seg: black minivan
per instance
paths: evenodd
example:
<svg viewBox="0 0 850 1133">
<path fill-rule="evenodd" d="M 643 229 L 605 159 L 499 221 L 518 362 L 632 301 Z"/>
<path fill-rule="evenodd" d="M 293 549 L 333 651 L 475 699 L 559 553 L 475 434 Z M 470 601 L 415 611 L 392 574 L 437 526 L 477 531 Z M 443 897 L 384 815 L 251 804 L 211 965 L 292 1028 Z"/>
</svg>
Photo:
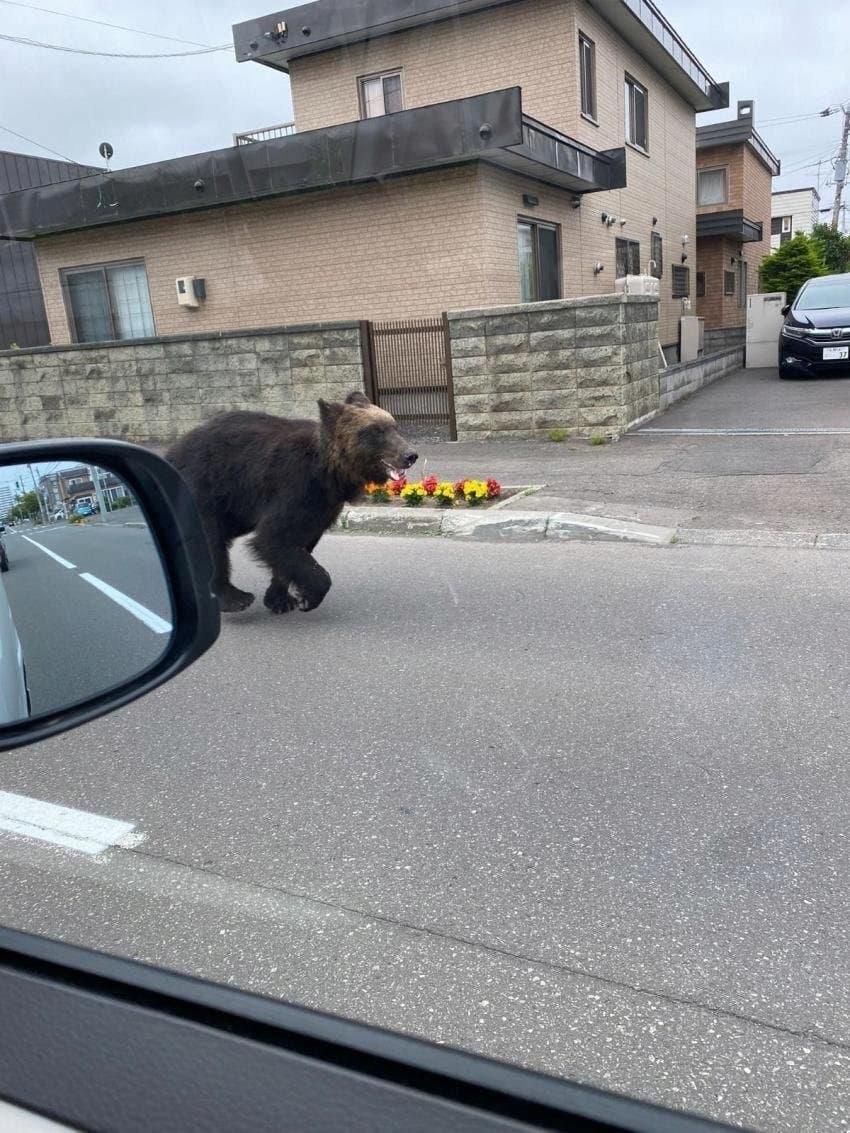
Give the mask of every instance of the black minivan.
<svg viewBox="0 0 850 1133">
<path fill-rule="evenodd" d="M 778 366 L 780 378 L 797 378 L 835 375 L 844 373 L 850 376 L 850 272 L 813 278 L 802 286 L 792 304 L 782 309 L 786 317 L 780 333 Z"/>
</svg>

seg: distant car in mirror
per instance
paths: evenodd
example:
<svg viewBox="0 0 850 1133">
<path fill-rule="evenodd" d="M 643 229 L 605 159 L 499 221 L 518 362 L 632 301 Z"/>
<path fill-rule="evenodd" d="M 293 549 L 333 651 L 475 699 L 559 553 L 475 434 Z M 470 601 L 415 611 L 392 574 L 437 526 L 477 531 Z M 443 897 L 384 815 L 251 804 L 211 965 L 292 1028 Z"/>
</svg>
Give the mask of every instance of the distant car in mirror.
<svg viewBox="0 0 850 1133">
<path fill-rule="evenodd" d="M 814 278 L 804 283 L 792 303 L 782 309 L 786 317 L 780 332 L 778 363 L 780 378 L 787 379 L 850 374 L 850 272 Z"/>
<path fill-rule="evenodd" d="M 91 504 L 85 503 L 77 504 L 74 510 L 74 514 L 81 517 L 87 517 L 94 514 L 94 509 Z"/>
<path fill-rule="evenodd" d="M 8 556 L 5 544 L 2 538 L 0 538 L 0 572 L 6 573 L 9 569 L 9 563 Z M 0 528 L 0 531 L 5 532 L 5 528 Z"/>
</svg>

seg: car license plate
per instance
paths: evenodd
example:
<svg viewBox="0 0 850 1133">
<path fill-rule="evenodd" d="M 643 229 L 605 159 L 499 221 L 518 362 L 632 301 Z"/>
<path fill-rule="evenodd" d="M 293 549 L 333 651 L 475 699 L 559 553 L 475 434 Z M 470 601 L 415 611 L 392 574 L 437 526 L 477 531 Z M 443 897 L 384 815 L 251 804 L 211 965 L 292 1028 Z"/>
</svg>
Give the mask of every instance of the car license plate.
<svg viewBox="0 0 850 1133">
<path fill-rule="evenodd" d="M 847 360 L 850 348 L 847 344 L 842 346 L 831 346 L 823 348 L 823 360 Z"/>
</svg>

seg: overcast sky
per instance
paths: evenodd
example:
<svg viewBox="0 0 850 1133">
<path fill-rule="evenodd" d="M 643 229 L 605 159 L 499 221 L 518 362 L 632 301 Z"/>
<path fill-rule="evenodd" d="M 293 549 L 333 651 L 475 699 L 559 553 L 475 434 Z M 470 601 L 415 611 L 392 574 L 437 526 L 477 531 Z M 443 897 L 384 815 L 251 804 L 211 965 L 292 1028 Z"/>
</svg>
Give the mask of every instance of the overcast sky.
<svg viewBox="0 0 850 1133">
<path fill-rule="evenodd" d="M 230 50 L 194 58 L 143 60 L 105 59 L 71 55 L 0 41 L 0 124 L 80 162 L 98 164 L 97 143 L 108 139 L 115 148 L 114 167 L 128 166 L 229 145 L 233 132 L 285 121 L 292 116 L 286 76 L 252 63 L 237 64 Z M 850 99 L 850 76 L 846 63 L 850 16 L 846 0 L 819 0 L 801 29 L 799 0 L 710 0 L 660 0 L 661 8 L 715 79 L 731 81 L 731 99 L 755 98 L 757 127 L 783 163 L 779 188 L 817 183 L 816 160 L 834 156 L 840 135 L 840 114 L 824 119 L 814 117 L 786 125 L 769 125 L 769 119 L 815 113 L 823 107 Z M 35 0 L 40 6 L 172 36 L 206 46 L 231 43 L 231 24 L 274 10 L 274 4 L 254 0 Z M 122 52 L 192 51 L 192 45 L 169 42 L 29 9 L 0 0 L 0 32 L 73 47 Z M 0 130 L 0 148 L 44 154 L 38 147 Z M 832 200 L 831 167 L 828 160 L 821 166 L 822 205 Z M 729 116 L 725 113 L 699 116 L 698 123 Z"/>
</svg>

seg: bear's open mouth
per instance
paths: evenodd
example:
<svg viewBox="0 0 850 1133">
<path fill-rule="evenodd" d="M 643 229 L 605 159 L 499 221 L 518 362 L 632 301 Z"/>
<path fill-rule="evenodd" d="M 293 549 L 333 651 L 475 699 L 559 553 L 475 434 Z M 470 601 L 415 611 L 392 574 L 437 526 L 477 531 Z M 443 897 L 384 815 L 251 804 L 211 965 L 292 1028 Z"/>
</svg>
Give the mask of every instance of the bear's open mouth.
<svg viewBox="0 0 850 1133">
<path fill-rule="evenodd" d="M 402 477 L 402 471 L 397 468 L 385 460 L 382 463 L 386 469 L 391 480 L 395 482 L 399 481 Z"/>
</svg>

